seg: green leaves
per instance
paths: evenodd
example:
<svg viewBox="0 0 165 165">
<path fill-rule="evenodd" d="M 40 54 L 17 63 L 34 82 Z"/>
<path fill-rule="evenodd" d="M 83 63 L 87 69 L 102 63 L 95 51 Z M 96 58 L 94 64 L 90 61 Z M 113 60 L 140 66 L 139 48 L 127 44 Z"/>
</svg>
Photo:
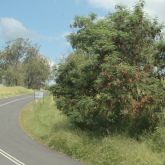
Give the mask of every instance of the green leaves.
<svg viewBox="0 0 165 165">
<path fill-rule="evenodd" d="M 132 130 L 136 131 L 135 135 L 140 134 L 144 131 L 148 130 L 152 130 L 157 123 L 156 111 L 160 111 L 165 105 L 165 90 L 159 81 L 153 75 L 153 64 L 161 65 L 164 52 L 164 43 L 157 44 L 159 40 L 162 36 L 161 32 L 162 26 L 155 20 L 151 20 L 143 11 L 144 1 L 139 1 L 132 10 L 130 10 L 122 6 L 116 6 L 116 12 L 100 20 L 94 15 L 86 17 L 76 17 L 72 27 L 74 31 L 74 33 L 69 34 L 68 39 L 73 47 L 74 51 L 59 67 L 56 79 L 56 83 L 53 93 L 57 98 L 58 108 L 73 119 L 71 120 L 83 128 L 96 129 L 106 132 L 117 130 L 127 130 L 132 134 Z"/>
<path fill-rule="evenodd" d="M 46 80 L 48 80 L 50 72 L 50 67 L 48 62 L 47 59 L 42 56 L 37 54 L 37 55 L 29 57 L 28 56 L 28 60 L 25 60 L 23 69 L 24 73 L 24 81 L 26 87 L 34 89 L 39 89 L 44 86 Z"/>
<path fill-rule="evenodd" d="M 32 44 L 29 40 L 21 39 L 23 38 L 18 38 L 17 40 L 11 41 L 7 43 L 5 48 L 4 49 L 0 54 L 0 70 L 2 74 L 1 76 L 0 74 L 0 79 L 4 79 L 3 80 L 4 85 L 12 86 L 16 86 L 20 85 L 21 86 L 25 86 L 29 88 L 39 88 L 43 86 L 45 82 L 48 78 L 50 71 L 48 60 L 46 58 L 39 54 L 39 51 L 37 46 Z"/>
</svg>

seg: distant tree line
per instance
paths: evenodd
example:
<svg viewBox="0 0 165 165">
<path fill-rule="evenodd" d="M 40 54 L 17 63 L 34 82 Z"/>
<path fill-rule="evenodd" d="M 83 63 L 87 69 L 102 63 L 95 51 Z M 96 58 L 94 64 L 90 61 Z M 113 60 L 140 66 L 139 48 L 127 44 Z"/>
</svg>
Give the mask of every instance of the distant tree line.
<svg viewBox="0 0 165 165">
<path fill-rule="evenodd" d="M 28 40 L 26 39 L 19 38 L 15 40 L 7 42 L 5 47 L 0 53 L 0 83 L 2 83 L 7 86 L 24 86 L 30 88 L 40 88 L 44 86 L 46 81 L 48 79 L 50 72 L 50 68 L 48 60 L 42 55 L 39 53 L 39 49 L 37 45 L 33 44 Z"/>
<path fill-rule="evenodd" d="M 147 131 L 153 131 L 159 122 L 157 112 L 162 112 L 165 105 L 165 88 L 162 80 L 163 74 L 160 74 L 165 65 L 165 41 L 162 32 L 163 26 L 155 19 L 150 18 L 143 10 L 144 5 L 144 1 L 139 1 L 132 10 L 122 6 L 118 5 L 115 12 L 109 14 L 102 19 L 98 19 L 94 13 L 86 17 L 76 16 L 74 21 L 71 26 L 75 31 L 68 36 L 68 39 L 74 50 L 59 66 L 56 71 L 56 84 L 51 89 L 52 92 L 56 99 L 58 109 L 62 111 L 70 117 L 72 121 L 82 128 L 93 130 L 98 130 L 103 132 L 124 131 L 128 132 L 132 136 L 137 136 Z"/>
</svg>

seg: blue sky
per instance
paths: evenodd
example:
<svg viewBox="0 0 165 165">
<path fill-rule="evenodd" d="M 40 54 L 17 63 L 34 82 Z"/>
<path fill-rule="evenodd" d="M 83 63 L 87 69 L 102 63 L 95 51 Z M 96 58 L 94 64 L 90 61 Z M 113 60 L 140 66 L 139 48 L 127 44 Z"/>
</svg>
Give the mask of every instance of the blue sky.
<svg viewBox="0 0 165 165">
<path fill-rule="evenodd" d="M 103 16 L 110 11 L 114 11 L 115 4 L 119 3 L 123 3 L 129 6 L 135 5 L 135 0 L 124 0 L 126 1 L 118 0 L 0 0 L 0 4 L 1 8 L 0 13 L 0 47 L 3 48 L 5 41 L 12 40 L 18 37 L 30 38 L 34 42 L 40 44 L 40 52 L 49 58 L 53 62 L 57 63 L 62 56 L 66 56 L 68 53 L 72 51 L 70 47 L 65 38 L 65 35 L 71 32 L 70 25 L 76 15 L 87 15 L 92 12 L 94 12 L 99 16 Z M 164 21 L 165 0 L 146 0 L 146 11 L 152 15 L 159 17 L 161 21 Z"/>
</svg>

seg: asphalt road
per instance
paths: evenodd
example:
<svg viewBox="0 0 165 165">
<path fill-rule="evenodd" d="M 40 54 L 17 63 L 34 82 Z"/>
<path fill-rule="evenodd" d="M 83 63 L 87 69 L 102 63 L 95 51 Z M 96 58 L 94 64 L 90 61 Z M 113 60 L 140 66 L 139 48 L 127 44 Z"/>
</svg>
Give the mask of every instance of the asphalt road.
<svg viewBox="0 0 165 165">
<path fill-rule="evenodd" d="M 70 158 L 62 154 L 52 151 L 38 143 L 34 141 L 24 133 L 24 131 L 20 128 L 19 123 L 19 119 L 18 119 L 21 109 L 28 103 L 33 100 L 33 96 L 31 95 L 21 95 L 23 96 L 12 97 L 14 98 L 4 99 L 0 100 L 0 165 L 82 165 L 79 161 L 73 160 Z"/>
</svg>

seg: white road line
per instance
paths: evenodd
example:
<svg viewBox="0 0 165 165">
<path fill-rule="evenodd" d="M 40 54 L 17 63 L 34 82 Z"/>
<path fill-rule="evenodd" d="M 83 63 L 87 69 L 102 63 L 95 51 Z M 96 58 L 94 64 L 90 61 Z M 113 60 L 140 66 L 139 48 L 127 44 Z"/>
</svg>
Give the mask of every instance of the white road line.
<svg viewBox="0 0 165 165">
<path fill-rule="evenodd" d="M 2 104 L 0 104 L 0 107 L 2 107 L 9 104 L 20 101 L 20 100 L 24 100 L 33 96 L 29 96 L 24 98 L 18 99 L 16 99 Z"/>
<path fill-rule="evenodd" d="M 6 158 L 11 161 L 15 164 L 18 165 L 27 165 L 23 163 L 9 154 L 1 149 L 0 150 L 0 154 L 4 156 Z"/>
<path fill-rule="evenodd" d="M 23 163 L 9 154 L 1 149 L 0 150 L 0 154 L 2 155 L 6 158 L 14 163 L 14 164 L 19 165 L 27 165 Z M 33 96 L 29 96 L 24 98 L 18 99 L 12 100 L 12 101 L 1 104 L 0 107 L 2 107 L 9 104 L 22 100 L 24 100 Z"/>
</svg>

